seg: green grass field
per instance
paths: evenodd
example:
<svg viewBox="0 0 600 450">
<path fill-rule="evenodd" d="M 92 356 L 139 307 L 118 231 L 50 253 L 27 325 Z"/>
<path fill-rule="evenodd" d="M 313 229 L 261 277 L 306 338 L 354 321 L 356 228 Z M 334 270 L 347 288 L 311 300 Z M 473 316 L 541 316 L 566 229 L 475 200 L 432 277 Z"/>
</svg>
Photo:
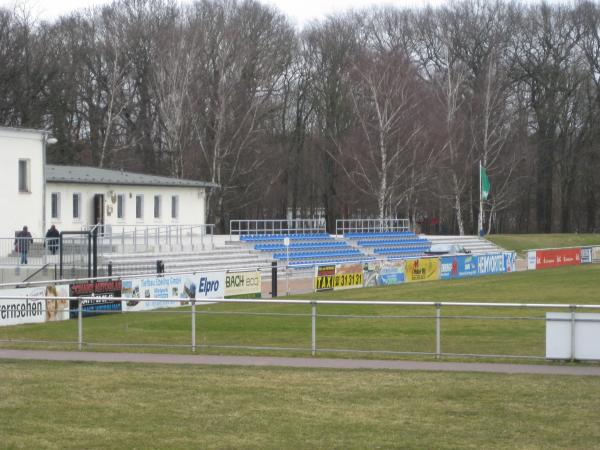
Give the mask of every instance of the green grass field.
<svg viewBox="0 0 600 450">
<path fill-rule="evenodd" d="M 419 448 L 537 448 L 595 449 L 600 441 L 600 379 L 593 377 L 346 370 L 77 363 L 0 360 L 0 448 L 123 448 L 364 449 Z M 306 295 L 301 298 L 388 300 L 413 300 L 600 304 L 600 264 L 459 280 L 422 283 Z M 426 351 L 434 350 L 433 309 L 418 307 L 333 306 L 319 306 L 318 347 Z M 197 323 L 198 344 L 272 345 L 308 348 L 310 344 L 310 306 L 212 304 L 201 308 Z M 514 320 L 455 319 L 450 315 L 482 315 L 483 309 L 468 307 L 442 311 L 443 351 L 544 355 L 544 320 L 521 320 L 524 315 L 543 318 L 543 311 L 495 310 L 491 314 L 514 315 Z M 84 319 L 84 340 L 95 342 L 189 345 L 191 320 L 187 310 L 171 310 L 148 313 L 116 314 Z M 74 341 L 77 335 L 76 321 L 1 328 L 0 339 L 36 339 Z M 247 354 L 308 355 L 307 351 L 274 352 L 200 348 L 199 352 Z M 90 349 L 190 352 L 189 348 L 99 347 Z M 71 344 L 19 345 L 30 348 L 76 348 Z M 368 315 L 369 319 L 325 317 L 338 314 Z M 399 316 L 428 316 L 418 319 L 377 317 L 391 314 Z M 279 315 L 261 316 L 254 313 L 283 314 L 303 313 L 302 316 Z M 372 353 L 360 357 L 402 357 Z"/>
<path fill-rule="evenodd" d="M 442 449 L 485 448 L 535 448 L 580 449 L 597 448 L 600 441 L 599 395 L 600 380 L 595 377 L 580 377 L 344 370 L 218 367 L 197 367 L 146 365 L 0 361 L 0 415 L 2 448 L 99 449 L 110 448 L 239 449 L 347 449 L 438 448 Z"/>
<path fill-rule="evenodd" d="M 594 245 L 600 245 L 600 234 L 508 234 L 503 235 L 488 235 L 486 238 L 496 244 L 508 250 L 514 250 L 521 254 L 526 250 L 530 249 L 553 248 Z"/>
<path fill-rule="evenodd" d="M 600 264 L 459 280 L 406 284 L 396 286 L 342 291 L 305 295 L 298 298 L 337 299 L 504 302 L 600 304 Z M 318 307 L 317 344 L 320 356 L 350 356 L 346 349 L 371 353 L 353 353 L 365 357 L 402 357 L 396 354 L 378 352 L 408 352 L 433 353 L 435 349 L 434 309 L 429 307 L 362 306 L 325 305 Z M 215 304 L 200 307 L 196 327 L 198 351 L 203 353 L 298 355 L 309 355 L 311 322 L 309 305 Z M 544 357 L 545 348 L 545 310 L 461 308 L 442 308 L 442 352 L 458 354 L 506 355 Z M 84 319 L 84 339 L 87 343 L 118 344 L 168 345 L 181 347 L 164 348 L 134 346 L 125 348 L 103 345 L 85 346 L 89 349 L 115 351 L 139 351 L 190 352 L 191 324 L 189 309 L 144 313 L 114 314 Z M 77 321 L 0 328 L 0 339 L 19 339 L 75 342 L 77 336 Z M 75 349 L 75 344 L 26 344 L 2 343 L 6 347 Z M 224 348 L 229 346 L 262 347 L 286 347 L 286 351 Z M 484 320 L 479 317 L 485 315 L 511 317 L 504 320 Z M 331 317 L 340 315 L 367 316 L 362 318 L 350 317 Z M 463 320 L 455 316 L 478 316 Z M 539 320 L 523 320 L 524 316 Z"/>
</svg>

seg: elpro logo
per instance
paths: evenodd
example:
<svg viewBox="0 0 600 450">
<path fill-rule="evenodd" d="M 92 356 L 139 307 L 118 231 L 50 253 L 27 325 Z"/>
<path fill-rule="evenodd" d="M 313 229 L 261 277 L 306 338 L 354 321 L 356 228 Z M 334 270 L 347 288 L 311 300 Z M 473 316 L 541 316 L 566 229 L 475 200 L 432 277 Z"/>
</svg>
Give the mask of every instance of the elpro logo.
<svg viewBox="0 0 600 450">
<path fill-rule="evenodd" d="M 198 293 L 206 297 L 212 293 L 216 293 L 219 291 L 220 281 L 215 279 L 210 279 L 207 277 L 201 277 L 199 282 L 198 289 Z"/>
</svg>

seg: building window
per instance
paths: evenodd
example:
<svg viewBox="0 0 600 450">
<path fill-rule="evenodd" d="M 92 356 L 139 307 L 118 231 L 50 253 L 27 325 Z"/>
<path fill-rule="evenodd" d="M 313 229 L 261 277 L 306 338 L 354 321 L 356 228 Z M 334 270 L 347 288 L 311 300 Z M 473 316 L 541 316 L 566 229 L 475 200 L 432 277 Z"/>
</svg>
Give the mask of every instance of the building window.
<svg viewBox="0 0 600 450">
<path fill-rule="evenodd" d="M 18 162 L 18 184 L 19 192 L 30 192 L 30 161 L 25 159 L 20 159 Z"/>
<path fill-rule="evenodd" d="M 155 195 L 154 198 L 154 218 L 156 219 L 160 219 L 161 213 L 161 198 L 159 195 Z"/>
<path fill-rule="evenodd" d="M 117 196 L 117 219 L 124 219 L 124 204 L 125 198 L 124 194 L 120 194 L 118 195 Z"/>
<path fill-rule="evenodd" d="M 179 217 L 179 196 L 175 195 L 173 195 L 171 201 L 172 199 L 171 206 L 171 213 L 172 219 L 178 219 Z"/>
<path fill-rule="evenodd" d="M 136 219 L 143 219 L 143 195 L 136 195 Z"/>
<path fill-rule="evenodd" d="M 51 218 L 56 219 L 60 218 L 60 193 L 51 193 Z"/>
<path fill-rule="evenodd" d="M 79 220 L 81 217 L 81 194 L 77 193 L 74 193 L 73 196 L 73 205 L 72 203 L 73 219 Z"/>
</svg>

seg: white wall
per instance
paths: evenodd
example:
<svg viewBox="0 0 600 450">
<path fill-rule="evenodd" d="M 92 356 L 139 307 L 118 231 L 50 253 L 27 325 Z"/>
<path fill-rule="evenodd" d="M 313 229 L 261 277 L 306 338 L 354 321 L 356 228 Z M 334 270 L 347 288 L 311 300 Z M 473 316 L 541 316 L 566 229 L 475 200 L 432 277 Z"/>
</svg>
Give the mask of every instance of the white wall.
<svg viewBox="0 0 600 450">
<path fill-rule="evenodd" d="M 0 237 L 14 237 L 14 232 L 27 225 L 33 237 L 42 237 L 44 228 L 43 217 L 44 164 L 43 145 L 43 133 L 34 131 L 0 129 L 0 167 L 2 167 L 2 176 L 0 176 L 0 211 L 2 211 L 2 218 L 0 222 Z M 18 177 L 18 159 L 29 159 L 30 192 L 19 192 Z"/>
<path fill-rule="evenodd" d="M 91 184 L 48 182 L 46 191 L 47 203 L 46 211 L 47 225 L 55 224 L 59 231 L 78 230 L 85 226 L 92 224 L 94 213 L 93 208 L 94 194 L 104 194 L 104 218 L 105 224 L 110 224 L 117 228 L 122 225 L 204 224 L 206 219 L 205 194 L 205 188 L 175 187 L 163 187 Z M 81 219 L 73 219 L 73 193 L 81 193 Z M 60 193 L 59 219 L 51 218 L 52 193 Z M 176 220 L 171 217 L 171 195 L 179 195 L 179 216 Z M 116 199 L 118 194 L 123 194 L 125 198 L 123 219 L 117 219 L 117 204 Z M 136 195 L 143 195 L 143 219 L 136 219 Z M 161 213 L 159 219 L 154 219 L 154 195 L 161 195 Z"/>
</svg>

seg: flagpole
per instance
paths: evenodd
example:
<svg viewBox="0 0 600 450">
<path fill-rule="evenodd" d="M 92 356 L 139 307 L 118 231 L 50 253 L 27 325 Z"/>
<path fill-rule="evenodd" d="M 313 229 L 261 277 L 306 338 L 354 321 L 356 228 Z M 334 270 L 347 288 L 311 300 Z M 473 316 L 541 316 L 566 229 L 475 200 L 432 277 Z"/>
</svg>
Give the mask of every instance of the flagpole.
<svg viewBox="0 0 600 450">
<path fill-rule="evenodd" d="M 479 207 L 478 228 L 477 233 L 479 236 L 483 227 L 483 208 L 482 187 L 482 168 L 481 159 L 479 162 Z"/>
</svg>

